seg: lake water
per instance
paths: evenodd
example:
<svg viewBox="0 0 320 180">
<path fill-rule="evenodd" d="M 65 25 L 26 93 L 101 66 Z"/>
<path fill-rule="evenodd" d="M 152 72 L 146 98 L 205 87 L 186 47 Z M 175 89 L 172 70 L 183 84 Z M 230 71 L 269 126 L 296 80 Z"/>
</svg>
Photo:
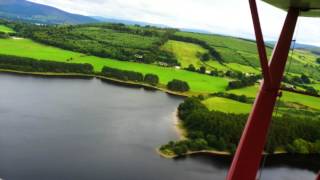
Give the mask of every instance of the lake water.
<svg viewBox="0 0 320 180">
<path fill-rule="evenodd" d="M 161 158 L 154 149 L 171 140 L 179 138 L 174 128 L 173 116 L 178 104 L 182 102 L 181 98 L 174 97 L 158 91 L 150 91 L 139 88 L 131 88 L 109 84 L 96 79 L 87 80 L 77 79 L 45 78 L 0 74 L 0 179 L 7 180 L 104 180 L 108 179 L 123 180 L 140 180 L 144 179 L 151 180 L 216 180 L 225 178 L 230 161 L 223 158 L 203 155 L 199 155 L 173 160 Z M 277 163 L 264 168 L 262 179 L 271 180 L 279 179 L 284 180 L 301 180 L 314 179 L 315 173 L 310 168 L 303 166 L 290 166 Z M 301 165 L 305 162 L 297 162 Z"/>
</svg>

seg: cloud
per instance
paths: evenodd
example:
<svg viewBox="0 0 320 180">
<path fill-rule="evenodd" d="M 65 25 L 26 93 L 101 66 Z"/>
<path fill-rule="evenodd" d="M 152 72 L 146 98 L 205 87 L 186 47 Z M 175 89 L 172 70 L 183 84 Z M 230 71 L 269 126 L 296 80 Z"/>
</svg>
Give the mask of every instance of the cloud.
<svg viewBox="0 0 320 180">
<path fill-rule="evenodd" d="M 253 38 L 253 29 L 248 2 L 247 0 L 229 0 L 225 1 L 217 0 L 128 0 L 53 0 L 28 0 L 30 1 L 53 6 L 69 12 L 93 16 L 101 16 L 109 18 L 114 18 L 141 21 L 159 24 L 163 24 L 179 28 L 186 28 L 201 29 L 209 31 L 213 33 L 217 33 L 248 38 Z M 262 24 L 263 31 L 267 40 L 275 40 L 279 35 L 286 13 L 283 11 L 269 5 L 258 0 L 258 6 Z M 301 42 L 320 46 L 320 19 L 308 18 L 300 18 L 299 21 L 297 40 Z"/>
</svg>

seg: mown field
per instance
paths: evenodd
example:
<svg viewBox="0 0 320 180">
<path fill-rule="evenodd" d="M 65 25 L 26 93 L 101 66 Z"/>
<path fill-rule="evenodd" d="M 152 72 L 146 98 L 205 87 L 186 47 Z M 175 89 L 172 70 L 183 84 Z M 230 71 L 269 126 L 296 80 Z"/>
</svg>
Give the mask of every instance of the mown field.
<svg viewBox="0 0 320 180">
<path fill-rule="evenodd" d="M 204 103 L 208 108 L 210 110 L 222 111 L 223 112 L 241 114 L 246 114 L 250 112 L 252 105 L 250 104 L 243 103 L 233 100 L 225 98 L 217 97 L 211 97 L 213 98 L 209 98 L 203 101 L 203 105 Z"/>
<path fill-rule="evenodd" d="M 6 26 L 0 24 L 0 32 L 8 33 L 12 33 L 15 31 L 10 28 Z"/>
<path fill-rule="evenodd" d="M 191 64 L 195 66 L 197 68 L 199 68 L 204 65 L 203 64 L 200 59 L 200 55 L 201 55 L 208 52 L 208 51 L 200 46 L 195 44 L 178 41 L 169 40 L 162 48 L 163 50 L 171 52 L 175 55 L 181 65 L 182 68 L 186 68 Z"/>
<path fill-rule="evenodd" d="M 220 91 L 224 91 L 227 86 L 228 82 L 227 80 L 222 78 L 205 75 L 177 69 L 139 63 L 119 61 L 106 58 L 102 58 L 94 56 L 90 56 L 80 53 L 74 52 L 40 44 L 28 39 L 0 39 L 0 54 L 20 56 L 33 58 L 38 59 L 50 60 L 54 61 L 74 63 L 88 63 L 93 65 L 96 72 L 100 72 L 104 65 L 106 66 L 124 70 L 129 70 L 144 73 L 142 74 L 151 73 L 159 75 L 161 85 L 165 85 L 173 79 L 178 79 L 183 80 L 188 82 L 190 86 L 192 92 L 201 93 L 210 93 Z"/>
</svg>

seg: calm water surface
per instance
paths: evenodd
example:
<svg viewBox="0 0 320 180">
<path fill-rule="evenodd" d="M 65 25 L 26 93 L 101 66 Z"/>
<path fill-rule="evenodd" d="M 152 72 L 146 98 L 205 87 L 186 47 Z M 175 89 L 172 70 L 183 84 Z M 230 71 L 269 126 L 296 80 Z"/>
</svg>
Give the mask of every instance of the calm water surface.
<svg viewBox="0 0 320 180">
<path fill-rule="evenodd" d="M 174 160 L 163 159 L 156 153 L 155 148 L 173 139 L 177 139 L 177 134 L 173 125 L 173 114 L 178 104 L 182 102 L 181 98 L 173 97 L 158 91 L 147 91 L 143 89 L 115 86 L 95 79 L 91 80 L 47 78 L 41 78 L 0 74 L 0 178 L 6 180 L 103 180 L 110 179 L 120 180 L 124 179 L 135 180 L 149 179 L 154 180 L 194 180 L 207 180 L 224 179 L 230 161 L 219 158 L 201 155 Z M 314 179 L 315 173 L 304 168 L 294 168 L 284 165 L 277 165 L 264 168 L 263 179 L 270 180 L 279 179 L 283 180 Z"/>
</svg>

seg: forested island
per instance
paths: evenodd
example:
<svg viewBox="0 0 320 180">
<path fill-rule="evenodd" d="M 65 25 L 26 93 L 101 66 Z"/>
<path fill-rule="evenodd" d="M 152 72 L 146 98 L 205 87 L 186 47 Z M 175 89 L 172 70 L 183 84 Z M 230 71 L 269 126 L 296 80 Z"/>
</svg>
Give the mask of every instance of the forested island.
<svg viewBox="0 0 320 180">
<path fill-rule="evenodd" d="M 176 141 L 171 141 L 167 144 L 160 147 L 160 152 L 167 157 L 172 157 L 179 156 L 194 152 L 200 152 L 204 150 L 208 152 L 221 153 L 234 154 L 242 133 L 248 114 L 241 114 L 227 113 L 219 111 L 211 111 L 201 102 L 201 98 L 192 97 L 186 99 L 178 108 L 178 113 L 177 115 L 180 120 L 181 125 L 177 128 L 183 128 L 186 133 L 187 139 Z M 295 116 L 288 114 L 284 114 L 274 117 L 272 123 L 267 144 L 264 151 L 269 154 L 279 153 L 302 154 L 320 154 L 320 131 L 319 133 L 320 124 L 319 113 L 311 113 L 306 116 Z"/>
</svg>

